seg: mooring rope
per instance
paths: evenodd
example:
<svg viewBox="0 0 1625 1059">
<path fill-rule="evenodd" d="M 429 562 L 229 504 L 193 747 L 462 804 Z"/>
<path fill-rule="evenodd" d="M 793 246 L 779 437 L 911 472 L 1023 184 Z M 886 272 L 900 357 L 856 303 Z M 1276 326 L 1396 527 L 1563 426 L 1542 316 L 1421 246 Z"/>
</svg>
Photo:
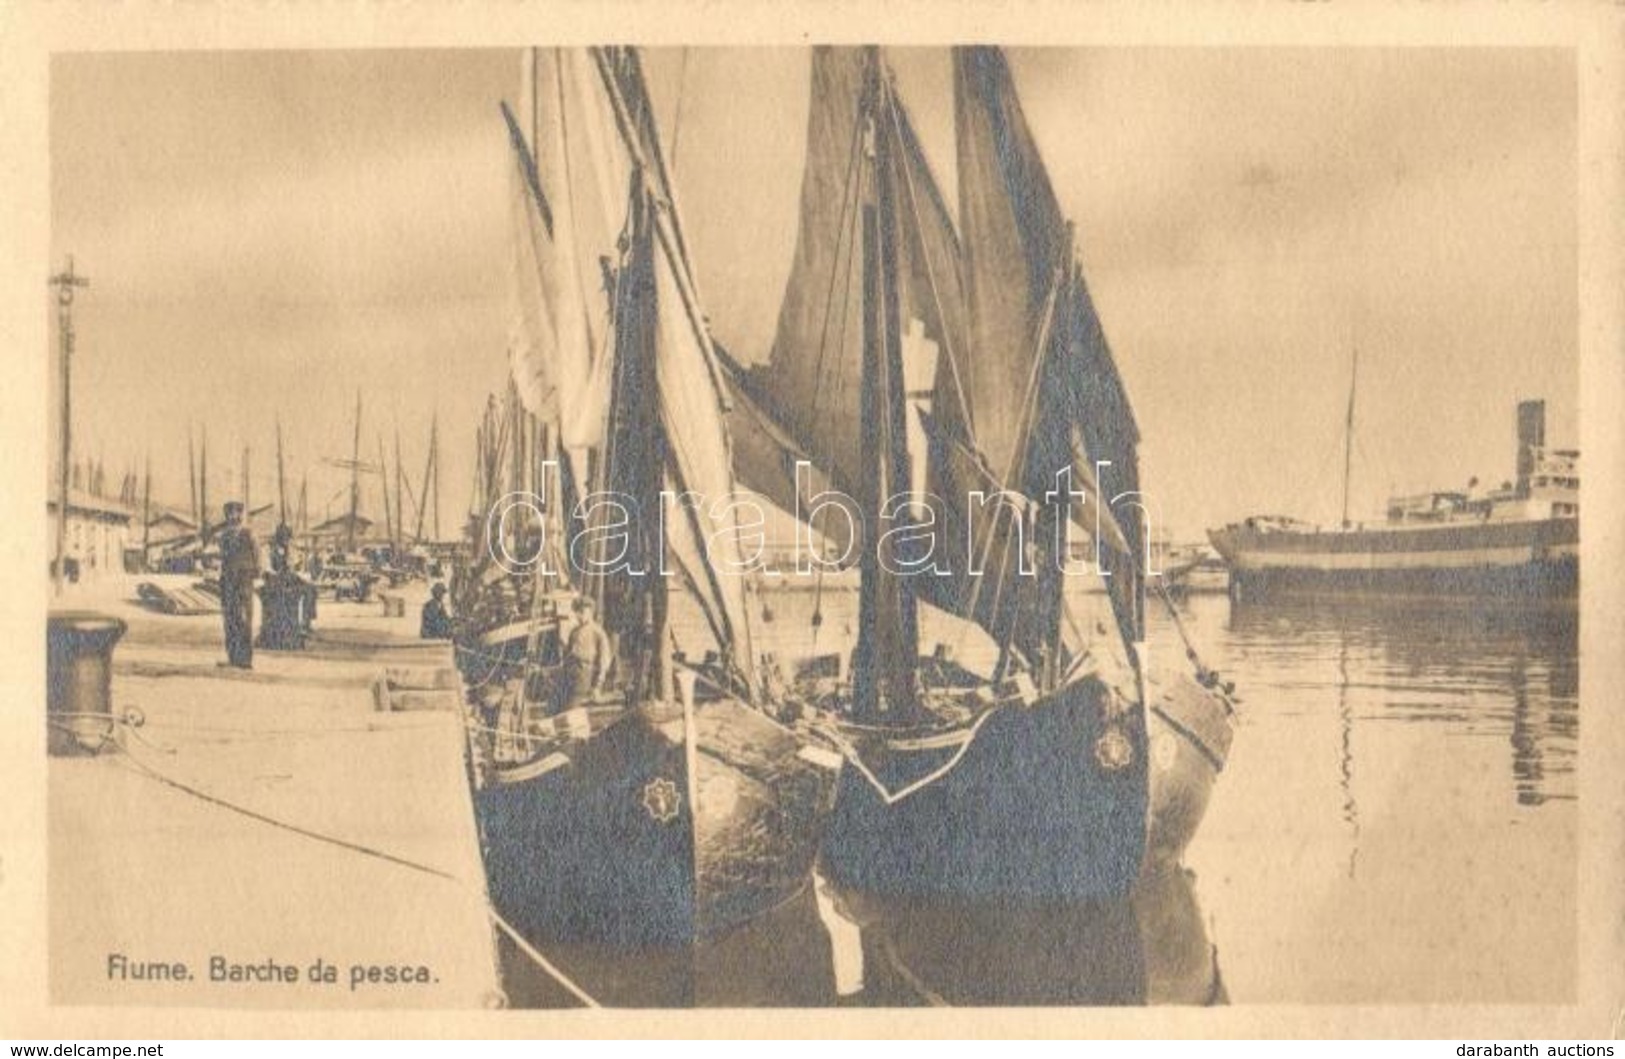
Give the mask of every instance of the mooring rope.
<svg viewBox="0 0 1625 1059">
<path fill-rule="evenodd" d="M 120 755 L 118 760 L 128 762 L 136 773 L 217 808 L 240 815 L 280 830 L 419 873 L 446 880 L 475 893 L 488 919 L 500 930 L 511 938 L 522 953 L 585 1007 L 596 1008 L 601 1004 L 523 937 L 492 905 L 487 895 L 466 880 L 446 870 L 371 846 L 301 826 L 243 806 L 180 780 L 145 762 L 116 741 L 109 743 L 104 740 L 103 746 L 111 745 Z M 133 730 L 138 724 L 126 719 L 107 716 L 109 730 L 121 724 Z"/>
</svg>

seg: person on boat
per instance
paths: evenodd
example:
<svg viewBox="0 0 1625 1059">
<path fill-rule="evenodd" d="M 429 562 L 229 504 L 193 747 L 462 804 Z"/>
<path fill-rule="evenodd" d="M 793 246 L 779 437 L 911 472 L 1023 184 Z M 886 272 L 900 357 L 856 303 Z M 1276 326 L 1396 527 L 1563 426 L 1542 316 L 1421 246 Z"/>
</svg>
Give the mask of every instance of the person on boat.
<svg viewBox="0 0 1625 1059">
<path fill-rule="evenodd" d="M 273 533 L 270 550 L 270 565 L 274 573 L 283 574 L 291 570 L 291 548 L 293 536 L 291 528 L 284 522 L 280 522 Z"/>
<path fill-rule="evenodd" d="M 584 595 L 578 596 L 572 606 L 578 621 L 569 636 L 566 648 L 566 683 L 564 703 L 567 710 L 595 699 L 606 683 L 614 651 L 608 634 L 596 617 L 594 600 Z"/>
<path fill-rule="evenodd" d="M 260 572 L 260 560 L 258 546 L 249 527 L 244 523 L 244 504 L 234 501 L 224 505 L 225 523 L 219 535 L 221 600 L 228 665 L 245 669 L 252 668 L 253 635 L 252 631 L 254 583 Z"/>
<path fill-rule="evenodd" d="M 445 601 L 447 589 L 444 584 L 437 583 L 433 586 L 431 598 L 424 605 L 421 613 L 420 638 L 428 640 L 433 639 L 451 639 L 453 635 L 453 623 Z"/>
</svg>

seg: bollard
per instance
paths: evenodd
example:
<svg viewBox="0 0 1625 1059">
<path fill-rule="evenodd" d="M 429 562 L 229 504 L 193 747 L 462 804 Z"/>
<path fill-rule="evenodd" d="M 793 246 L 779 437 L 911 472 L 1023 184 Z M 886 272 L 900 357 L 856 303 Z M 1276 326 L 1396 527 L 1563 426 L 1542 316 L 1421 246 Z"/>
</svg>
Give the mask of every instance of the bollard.
<svg viewBox="0 0 1625 1059">
<path fill-rule="evenodd" d="M 48 717 L 48 752 L 54 756 L 94 754 L 105 744 L 113 725 L 111 705 L 111 666 L 113 647 L 128 628 L 123 621 L 113 616 L 81 611 L 56 611 L 49 614 L 47 643 Z"/>
<path fill-rule="evenodd" d="M 314 616 L 315 589 L 296 574 L 285 572 L 268 576 L 258 590 L 261 602 L 262 623 L 255 646 L 269 650 L 299 650 L 303 648 Z"/>
</svg>

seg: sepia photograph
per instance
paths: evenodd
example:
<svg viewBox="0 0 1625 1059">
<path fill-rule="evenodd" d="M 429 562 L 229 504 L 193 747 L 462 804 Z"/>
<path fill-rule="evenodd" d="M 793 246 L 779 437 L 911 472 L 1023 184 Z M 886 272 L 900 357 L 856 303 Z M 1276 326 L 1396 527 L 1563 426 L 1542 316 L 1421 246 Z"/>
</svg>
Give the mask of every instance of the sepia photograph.
<svg viewBox="0 0 1625 1059">
<path fill-rule="evenodd" d="M 38 343 L 18 346 L 39 437 L 17 458 L 41 552 L 11 567 L 32 589 L 14 649 L 45 664 L 14 701 L 40 786 L 38 947 L 16 953 L 49 1010 L 376 1011 L 479 1013 L 489 1035 L 525 1012 L 791 1009 L 834 1020 L 872 1009 L 1137 1009 L 1142 1033 L 1197 1032 L 1228 1009 L 1578 1009 L 1618 982 L 1618 794 L 1593 803 L 1581 762 L 1617 777 L 1615 615 L 1589 627 L 1597 587 L 1617 581 L 1618 516 L 1619 373 L 1592 383 L 1593 173 L 1619 156 L 1588 149 L 1585 53 L 1571 42 L 1162 43 L 973 33 L 945 41 L 678 38 L 534 33 L 503 43 L 52 48 L 41 59 L 42 264 L 16 270 Z M 1571 1018 L 1583 1038 L 1615 1027 Z"/>
</svg>

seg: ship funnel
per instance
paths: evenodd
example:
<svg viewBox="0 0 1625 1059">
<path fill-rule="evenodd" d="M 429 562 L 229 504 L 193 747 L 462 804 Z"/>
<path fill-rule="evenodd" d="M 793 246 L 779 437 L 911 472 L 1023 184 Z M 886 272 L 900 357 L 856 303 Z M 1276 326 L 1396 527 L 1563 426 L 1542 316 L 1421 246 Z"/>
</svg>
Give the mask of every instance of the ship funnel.
<svg viewBox="0 0 1625 1059">
<path fill-rule="evenodd" d="M 1517 435 L 1518 443 L 1516 467 L 1516 489 L 1518 497 L 1528 497 L 1530 490 L 1530 478 L 1534 470 L 1538 451 L 1545 446 L 1545 409 L 1543 400 L 1526 400 L 1517 405 Z"/>
</svg>

